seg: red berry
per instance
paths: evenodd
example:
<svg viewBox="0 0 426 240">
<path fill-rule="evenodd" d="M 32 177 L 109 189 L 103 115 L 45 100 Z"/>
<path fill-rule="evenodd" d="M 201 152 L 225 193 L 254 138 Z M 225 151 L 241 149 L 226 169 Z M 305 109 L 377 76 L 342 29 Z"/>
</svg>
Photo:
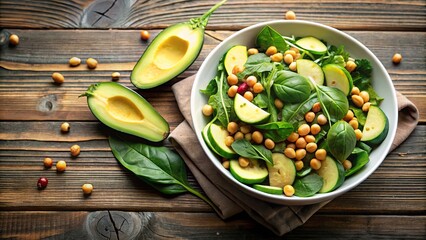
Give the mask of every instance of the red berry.
<svg viewBox="0 0 426 240">
<path fill-rule="evenodd" d="M 37 185 L 38 189 L 43 189 L 47 187 L 48 183 L 48 179 L 45 177 L 40 177 L 38 180 Z"/>
<path fill-rule="evenodd" d="M 244 95 L 245 92 L 249 90 L 249 87 L 247 83 L 244 82 L 242 83 L 238 86 L 237 93 L 241 94 L 239 95 Z"/>
</svg>

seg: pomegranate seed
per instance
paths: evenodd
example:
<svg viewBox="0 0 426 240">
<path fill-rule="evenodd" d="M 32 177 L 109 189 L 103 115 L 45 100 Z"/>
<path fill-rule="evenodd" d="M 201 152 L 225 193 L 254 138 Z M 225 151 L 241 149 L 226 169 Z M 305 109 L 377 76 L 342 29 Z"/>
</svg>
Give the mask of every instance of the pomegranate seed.
<svg viewBox="0 0 426 240">
<path fill-rule="evenodd" d="M 249 90 L 249 87 L 247 83 L 244 82 L 242 83 L 238 86 L 237 93 L 240 93 L 238 94 L 242 95 L 247 91 Z"/>
<path fill-rule="evenodd" d="M 48 179 L 45 177 L 40 177 L 38 180 L 37 185 L 38 189 L 43 189 L 47 187 L 48 183 Z"/>
</svg>

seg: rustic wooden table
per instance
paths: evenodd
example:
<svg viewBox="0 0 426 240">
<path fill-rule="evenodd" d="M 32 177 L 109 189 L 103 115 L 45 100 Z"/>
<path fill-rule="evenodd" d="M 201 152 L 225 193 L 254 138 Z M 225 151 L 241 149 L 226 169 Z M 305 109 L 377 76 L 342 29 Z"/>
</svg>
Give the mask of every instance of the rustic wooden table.
<svg viewBox="0 0 426 240">
<path fill-rule="evenodd" d="M 183 1 L 67 0 L 0 0 L 0 11 L 0 235 L 0 239 L 31 239 L 48 238 L 59 239 L 204 238 L 247 239 L 272 239 L 277 237 L 244 214 L 222 221 L 206 203 L 189 193 L 166 198 L 121 167 L 111 153 L 106 137 L 110 130 L 95 119 L 89 110 L 84 98 L 77 98 L 92 83 L 111 80 L 111 73 L 117 71 L 121 73 L 120 83 L 133 88 L 128 78 L 133 66 L 149 43 L 140 40 L 140 29 L 148 29 L 152 38 L 167 26 L 200 15 L 214 5 L 214 0 Z M 213 14 L 207 28 L 203 50 L 194 64 L 177 78 L 159 87 L 149 90 L 139 91 L 165 118 L 173 130 L 183 119 L 177 107 L 171 88 L 172 84 L 195 73 L 209 52 L 222 40 L 237 30 L 262 21 L 282 19 L 287 10 L 295 11 L 298 19 L 314 21 L 340 29 L 361 41 L 377 55 L 390 74 L 396 89 L 405 95 L 419 107 L 420 121 L 410 138 L 389 155 L 375 173 L 359 186 L 328 204 L 302 226 L 285 235 L 286 238 L 337 238 L 352 239 L 389 238 L 420 239 L 426 236 L 426 88 L 426 4 L 425 0 L 387 1 L 372 0 L 350 1 L 264 1 L 252 0 L 242 1 L 230 0 Z M 74 56 L 84 59 L 92 56 L 100 62 L 96 70 L 88 70 L 84 64 L 76 68 L 69 68 L 68 59 Z M 66 172 L 59 174 L 53 169 L 44 169 L 42 161 L 46 157 L 51 157 L 54 161 L 65 160 L 68 165 Z M 96 187 L 91 197 L 83 197 L 81 184 L 91 182 Z M 56 71 L 63 73 L 66 81 L 61 85 L 52 84 L 51 74 Z M 20 37 L 20 44 L 14 48 L 7 44 L 7 37 L 12 32 Z M 37 178 L 47 176 L 50 184 L 41 192 L 36 186 Z M 70 157 L 69 149 L 74 143 L 81 146 L 81 155 L 74 159 Z M 398 65 L 392 64 L 391 59 L 395 52 L 403 53 L 403 61 Z M 60 133 L 60 124 L 65 121 L 71 123 L 71 131 L 67 134 Z M 195 179 L 190 175 L 190 183 L 199 189 Z"/>
</svg>

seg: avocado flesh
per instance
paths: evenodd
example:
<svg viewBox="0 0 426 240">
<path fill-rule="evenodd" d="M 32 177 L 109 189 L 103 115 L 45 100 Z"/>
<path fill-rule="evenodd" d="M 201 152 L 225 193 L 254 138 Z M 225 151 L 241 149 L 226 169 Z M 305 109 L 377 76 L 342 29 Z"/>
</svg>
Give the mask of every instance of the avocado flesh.
<svg viewBox="0 0 426 240">
<path fill-rule="evenodd" d="M 198 56 L 202 48 L 204 39 L 204 28 L 192 28 L 189 23 L 180 23 L 167 28 L 161 32 L 151 43 L 145 51 L 135 66 L 130 77 L 131 81 L 137 88 L 144 89 L 152 88 L 162 84 L 174 78 L 187 69 L 195 60 Z"/>
<path fill-rule="evenodd" d="M 90 86 L 86 93 L 88 105 L 93 114 L 104 124 L 116 130 L 146 139 L 150 141 L 157 142 L 161 141 L 167 137 L 169 133 L 169 125 L 161 115 L 153 108 L 151 104 L 138 94 L 126 87 L 114 82 L 104 82 Z"/>
</svg>

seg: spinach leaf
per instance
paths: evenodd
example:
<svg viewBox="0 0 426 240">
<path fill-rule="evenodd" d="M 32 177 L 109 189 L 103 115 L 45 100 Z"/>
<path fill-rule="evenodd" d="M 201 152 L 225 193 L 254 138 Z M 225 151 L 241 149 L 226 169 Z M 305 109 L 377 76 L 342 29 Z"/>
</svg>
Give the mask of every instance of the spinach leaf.
<svg viewBox="0 0 426 240">
<path fill-rule="evenodd" d="M 294 131 L 293 127 L 294 126 L 289 123 L 285 122 L 272 122 L 260 125 L 258 125 L 254 126 L 262 131 L 265 138 L 269 138 L 275 142 L 281 142 L 287 139 L 287 137 Z"/>
<path fill-rule="evenodd" d="M 353 80 L 353 84 L 357 86 L 360 90 L 363 90 L 368 92 L 370 97 L 370 101 L 372 104 L 379 105 L 383 99 L 384 98 L 380 97 L 372 86 L 371 83 L 372 67 L 370 62 L 366 59 L 356 59 L 355 62 L 357 66 L 356 68 L 351 74 Z"/>
<path fill-rule="evenodd" d="M 318 103 L 317 94 L 313 93 L 305 100 L 299 103 L 289 104 L 285 104 L 282 113 L 282 121 L 290 122 L 293 126 L 298 127 L 298 123 L 303 120 L 305 115 L 312 107 L 317 101 Z"/>
<path fill-rule="evenodd" d="M 353 129 L 346 121 L 340 120 L 332 125 L 327 135 L 327 143 L 329 147 L 332 154 L 337 160 L 342 161 L 346 160 L 349 155 L 351 154 L 355 147 L 357 142 L 355 133 Z"/>
<path fill-rule="evenodd" d="M 269 103 L 268 104 L 269 100 L 268 97 L 266 93 L 267 92 L 262 92 L 258 94 L 257 94 L 255 98 L 254 98 L 252 102 L 256 105 L 261 108 L 267 108 Z"/>
<path fill-rule="evenodd" d="M 312 196 L 315 194 L 322 188 L 323 184 L 323 178 L 321 177 L 317 174 L 313 173 L 301 178 L 297 178 L 294 183 L 293 186 L 295 189 L 295 193 L 294 195 L 301 197 L 307 197 Z"/>
<path fill-rule="evenodd" d="M 264 72 L 270 72 L 272 69 L 274 64 L 271 61 L 270 57 L 263 53 L 257 53 L 259 54 L 250 55 L 244 65 L 244 69 L 243 72 L 239 73 L 238 76 L 240 78 L 257 73 L 258 74 Z"/>
<path fill-rule="evenodd" d="M 215 111 L 215 115 L 221 124 L 223 126 L 227 126 L 230 121 L 236 119 L 236 115 L 233 106 L 233 100 L 228 96 L 227 92 L 228 86 L 227 81 L 225 75 L 225 69 L 223 63 L 223 58 L 219 64 L 217 76 L 213 79 L 216 83 L 217 88 L 217 92 L 209 97 L 208 104 L 212 106 Z"/>
<path fill-rule="evenodd" d="M 263 145 L 254 145 L 245 139 L 238 139 L 233 142 L 231 146 L 236 153 L 241 156 L 248 158 L 260 159 L 265 161 L 271 164 L 273 164 L 272 156 L 272 152 L 264 147 Z"/>
<path fill-rule="evenodd" d="M 304 167 L 296 173 L 297 177 L 302 177 L 306 176 L 312 172 L 312 168 L 309 166 L 305 167 L 307 166 Z"/>
<path fill-rule="evenodd" d="M 348 160 L 352 162 L 352 167 L 345 172 L 345 177 L 347 177 L 354 174 L 355 173 L 365 166 L 369 161 L 369 156 L 367 152 L 362 149 L 358 148 L 355 148 L 353 152 L 349 157 Z"/>
<path fill-rule="evenodd" d="M 257 37 L 256 41 L 256 45 L 259 49 L 261 51 L 266 51 L 270 46 L 274 46 L 279 50 L 277 51 L 283 52 L 289 49 L 289 47 L 282 37 L 282 35 L 275 30 L 269 26 L 265 26 L 260 32 Z"/>
<path fill-rule="evenodd" d="M 277 72 L 277 76 L 274 81 L 273 89 L 277 97 L 281 100 L 287 103 L 296 103 L 301 102 L 309 98 L 311 91 L 309 80 L 302 76 L 298 74 L 291 71 L 282 70 L 282 71 Z"/>
<path fill-rule="evenodd" d="M 333 45 L 331 45 L 328 50 L 328 53 L 324 56 L 315 61 L 321 66 L 323 66 L 327 64 L 336 64 L 341 66 L 344 67 L 346 62 L 347 62 L 349 57 L 349 53 L 345 51 L 344 46 L 341 46 L 337 47 Z"/>
<path fill-rule="evenodd" d="M 363 110 L 357 107 L 352 104 L 351 103 L 349 107 L 351 111 L 352 110 L 360 125 L 363 126 L 365 125 L 367 114 L 366 112 L 362 111 Z"/>
<path fill-rule="evenodd" d="M 347 98 L 345 94 L 340 90 L 336 88 L 332 87 L 323 86 L 315 85 L 315 87 L 322 110 L 329 121 L 329 124 L 336 122 L 343 118 L 347 113 L 349 109 L 349 103 Z"/>
<path fill-rule="evenodd" d="M 132 172 L 145 182 L 164 194 L 176 194 L 188 191 L 205 201 L 210 205 L 214 206 L 212 202 L 206 197 L 190 186 L 188 182 L 186 170 L 184 162 L 178 154 L 166 147 L 158 147 L 136 142 L 127 141 L 123 139 L 111 136 L 109 138 L 109 142 L 112 152 L 115 157 L 124 167 Z"/>
<path fill-rule="evenodd" d="M 216 79 L 212 79 L 209 83 L 207 87 L 205 88 L 207 89 L 201 90 L 200 91 L 200 92 L 208 96 L 210 96 L 216 94 L 218 90 L 217 83 Z"/>
</svg>

